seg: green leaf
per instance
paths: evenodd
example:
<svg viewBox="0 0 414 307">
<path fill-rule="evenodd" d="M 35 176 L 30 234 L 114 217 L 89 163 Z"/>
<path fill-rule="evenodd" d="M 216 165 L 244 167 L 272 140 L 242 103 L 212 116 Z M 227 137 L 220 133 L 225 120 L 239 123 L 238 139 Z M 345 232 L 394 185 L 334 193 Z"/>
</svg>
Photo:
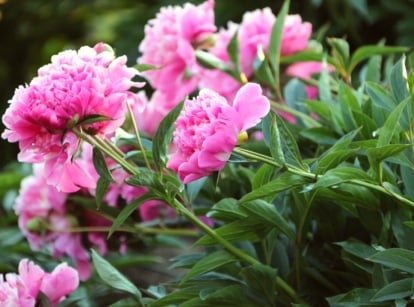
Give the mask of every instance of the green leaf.
<svg viewBox="0 0 414 307">
<path fill-rule="evenodd" d="M 262 223 L 266 224 L 270 227 L 274 227 L 284 234 L 293 241 L 295 240 L 295 234 L 292 230 L 289 224 L 283 216 L 279 213 L 274 205 L 266 202 L 260 199 L 255 200 L 247 202 L 240 204 L 241 208 L 251 216 L 258 218 Z"/>
<path fill-rule="evenodd" d="M 256 219 L 251 219 L 247 217 L 243 219 L 237 220 L 215 229 L 215 232 L 224 239 L 228 241 L 249 241 L 253 242 L 259 240 L 261 235 L 269 230 L 268 226 L 261 223 Z M 217 241 L 209 235 L 205 235 L 196 242 L 196 245 L 216 245 Z"/>
<path fill-rule="evenodd" d="M 377 306 L 377 304 L 371 301 L 372 296 L 375 294 L 376 290 L 372 289 L 359 288 L 355 288 L 350 291 L 346 293 L 331 297 L 327 298 L 330 306 L 339 307 L 368 307 Z"/>
<path fill-rule="evenodd" d="M 190 279 L 197 277 L 208 272 L 213 271 L 218 268 L 224 265 L 230 263 L 238 261 L 235 257 L 224 250 L 220 250 L 209 254 L 197 262 L 191 269 L 184 277 L 180 283 L 183 283 Z"/>
<path fill-rule="evenodd" d="M 397 129 L 400 125 L 399 126 L 399 121 L 402 114 L 410 99 L 406 99 L 395 107 L 386 120 L 383 127 L 380 129 L 378 140 L 377 147 L 381 147 L 390 144 L 391 141 L 393 136 L 397 130 Z"/>
<path fill-rule="evenodd" d="M 234 66 L 235 74 L 240 77 L 237 77 L 240 79 L 241 70 L 240 67 L 239 53 L 239 49 L 238 32 L 236 31 L 232 37 L 227 47 L 227 53 L 229 57 L 230 61 Z"/>
<path fill-rule="evenodd" d="M 154 162 L 158 167 L 159 169 L 163 169 L 166 163 L 167 157 L 167 153 L 169 146 L 171 142 L 172 136 L 174 129 L 174 123 L 181 111 L 183 107 L 183 103 L 180 103 L 171 111 L 167 114 L 161 122 L 154 136 L 153 143 L 152 142 L 153 147 L 152 149 Z"/>
<path fill-rule="evenodd" d="M 412 296 L 413 292 L 413 277 L 395 281 L 387 285 L 381 289 L 373 296 L 371 300 L 375 302 L 381 302 L 399 299 Z"/>
<path fill-rule="evenodd" d="M 93 163 L 96 170 L 99 175 L 108 181 L 113 182 L 115 181 L 112 177 L 111 173 L 108 168 L 104 157 L 101 151 L 98 149 L 94 147 L 93 150 Z"/>
<path fill-rule="evenodd" d="M 396 101 L 400 102 L 407 98 L 409 96 L 407 80 L 407 73 L 405 65 L 405 58 L 404 54 L 401 58 L 394 66 L 391 70 L 389 78 L 390 78 L 390 81 L 391 91 Z"/>
<path fill-rule="evenodd" d="M 296 175 L 286 172 L 275 179 L 269 182 L 246 194 L 241 198 L 239 202 L 242 203 L 264 197 L 269 196 L 275 196 L 279 193 L 286 190 L 292 189 L 307 183 L 307 180 L 301 176 Z"/>
<path fill-rule="evenodd" d="M 340 167 L 332 169 L 327 172 L 322 176 L 318 177 L 317 182 L 313 186 L 314 189 L 322 187 L 328 187 L 340 184 L 345 182 L 349 182 L 356 179 L 366 181 L 372 181 L 371 177 L 367 173 L 361 169 L 355 167 L 351 167 L 343 166 L 345 167 Z"/>
<path fill-rule="evenodd" d="M 254 292 L 257 296 L 266 300 L 266 306 L 275 306 L 276 292 L 275 290 L 276 286 L 276 279 L 279 271 L 267 265 L 264 265 L 260 263 L 256 264 L 243 268 L 240 273 L 243 279 L 247 284 Z"/>
<path fill-rule="evenodd" d="M 414 265 L 413 267 L 414 259 L 414 251 L 409 250 L 400 248 L 391 248 L 377 253 L 366 259 L 375 263 L 379 263 L 383 265 L 391 268 L 396 269 L 412 274 L 414 274 Z"/>
<path fill-rule="evenodd" d="M 195 297 L 199 297 L 200 288 L 198 287 L 191 287 L 189 288 L 181 289 L 170 293 L 167 295 L 155 301 L 151 302 L 150 307 L 160 307 L 173 306 L 177 304 L 180 304 L 189 300 Z"/>
<path fill-rule="evenodd" d="M 237 220 L 243 218 L 245 218 L 247 215 L 241 211 L 239 206 L 237 200 L 233 198 L 225 198 L 214 204 L 208 215 L 210 217 L 224 221 L 232 221 Z"/>
<path fill-rule="evenodd" d="M 141 301 L 142 297 L 141 293 L 136 286 L 123 275 L 114 267 L 107 261 L 99 255 L 96 251 L 92 249 L 91 251 L 92 255 L 92 260 L 95 268 L 98 274 L 103 281 L 108 285 L 113 288 L 133 294 L 138 300 L 137 302 L 138 306 L 143 306 Z"/>
<path fill-rule="evenodd" d="M 290 0 L 286 0 L 283 5 L 279 12 L 276 18 L 276 22 L 274 24 L 272 28 L 268 51 L 270 63 L 274 73 L 277 77 L 279 75 L 280 53 L 282 36 L 285 23 L 285 18 L 288 13 L 289 8 L 290 4 Z"/>
<path fill-rule="evenodd" d="M 349 67 L 350 55 L 349 46 L 348 42 L 343 39 L 333 37 L 327 39 L 328 44 L 331 46 L 332 57 L 333 57 L 336 63 L 335 64 L 337 70 L 342 74 L 346 73 L 347 75 L 349 72 Z"/>
<path fill-rule="evenodd" d="M 391 145 L 380 146 L 382 147 L 371 148 L 367 149 L 367 154 L 370 161 L 374 163 L 379 163 L 384 160 L 388 158 L 396 155 L 400 153 L 406 149 L 413 146 L 412 144 L 389 144 Z"/>
<path fill-rule="evenodd" d="M 351 254 L 360 258 L 365 259 L 371 256 L 376 253 L 375 249 L 369 245 L 356 239 L 351 238 L 346 241 L 338 242 L 334 243 L 340 246 L 346 251 Z"/>
<path fill-rule="evenodd" d="M 319 77 L 318 88 L 318 95 L 322 101 L 328 102 L 332 102 L 331 93 L 331 89 L 329 73 L 326 66 L 326 57 L 324 57 L 323 62 L 323 67 Z"/>
<path fill-rule="evenodd" d="M 163 190 L 163 186 L 158 177 L 160 175 L 155 172 L 151 170 L 143 169 L 141 169 L 139 173 L 130 177 L 125 180 L 126 183 L 133 186 L 141 187 L 145 186 L 146 187 L 151 187 L 155 189 L 162 190 Z"/>
<path fill-rule="evenodd" d="M 197 180 L 191 182 L 186 185 L 186 192 L 188 200 L 191 202 L 196 199 L 197 196 L 200 191 L 204 185 L 204 184 L 206 181 L 207 177 L 204 177 Z"/>
<path fill-rule="evenodd" d="M 333 145 L 337 140 L 337 139 L 335 135 L 332 131 L 332 130 L 327 127 L 313 127 L 315 128 L 310 128 L 303 130 L 300 131 L 300 135 L 303 137 L 308 139 L 318 144 L 325 145 Z"/>
<path fill-rule="evenodd" d="M 269 112 L 269 114 L 263 119 L 262 130 L 265 136 L 269 143 L 269 148 L 272 156 L 278 164 L 283 165 L 286 163 L 285 159 L 282 145 L 278 126 L 276 122 L 277 120 L 274 112 Z"/>
<path fill-rule="evenodd" d="M 108 239 L 126 220 L 136 209 L 140 204 L 148 200 L 151 200 L 156 199 L 156 195 L 155 195 L 149 191 L 142 196 L 132 201 L 131 203 L 124 207 L 118 215 L 113 222 L 108 234 Z"/>
<path fill-rule="evenodd" d="M 317 165 L 314 172 L 317 174 L 322 174 L 331 169 L 337 166 L 342 163 L 342 162 L 355 155 L 355 154 L 359 149 L 357 148 L 355 149 L 343 149 L 330 152 L 327 154 L 323 156 L 317 161 Z"/>
<path fill-rule="evenodd" d="M 377 107 L 383 108 L 389 111 L 393 111 L 397 104 L 397 103 L 381 85 L 373 82 L 366 82 L 365 86 L 366 90 L 367 93 L 374 105 L 379 106 Z"/>
<path fill-rule="evenodd" d="M 229 71 L 230 69 L 227 64 L 220 59 L 213 55 L 214 54 L 198 49 L 195 53 L 197 61 L 204 67 L 211 69 L 217 69 L 223 71 Z"/>
<path fill-rule="evenodd" d="M 410 49 L 408 47 L 392 46 L 370 45 L 364 45 L 366 46 L 359 47 L 353 54 L 351 58 L 349 67 L 349 71 L 352 72 L 355 67 L 361 62 L 366 59 L 370 58 L 375 55 L 385 55 L 399 53 L 406 52 Z"/>
<path fill-rule="evenodd" d="M 92 114 L 87 116 L 86 116 L 80 121 L 76 124 L 78 125 L 81 126 L 79 125 L 85 126 L 83 125 L 88 125 L 99 122 L 111 120 L 111 118 L 107 116 L 96 114 Z"/>
<path fill-rule="evenodd" d="M 136 68 L 138 71 L 143 72 L 150 70 L 160 69 L 159 68 L 159 67 L 149 64 L 139 63 L 135 65 L 134 68 Z"/>
<path fill-rule="evenodd" d="M 106 179 L 102 177 L 100 177 L 97 182 L 95 196 L 96 200 L 97 207 L 99 210 L 103 202 L 103 199 L 108 189 L 111 182 Z"/>
<path fill-rule="evenodd" d="M 270 87 L 272 87 L 275 85 L 276 81 L 273 75 L 267 60 L 266 59 L 261 59 L 257 56 L 254 62 L 254 75 L 255 77 L 259 82 L 264 84 Z"/>
</svg>

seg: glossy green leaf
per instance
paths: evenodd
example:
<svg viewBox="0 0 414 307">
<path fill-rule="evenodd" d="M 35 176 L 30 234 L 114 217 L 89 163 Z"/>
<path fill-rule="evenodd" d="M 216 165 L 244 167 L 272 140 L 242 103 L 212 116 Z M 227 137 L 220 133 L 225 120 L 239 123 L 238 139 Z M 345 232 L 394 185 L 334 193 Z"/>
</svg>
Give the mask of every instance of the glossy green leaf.
<svg viewBox="0 0 414 307">
<path fill-rule="evenodd" d="M 401 116 L 409 100 L 407 99 L 396 106 L 392 112 L 389 115 L 379 133 L 378 142 L 377 146 L 380 147 L 390 144 L 391 141 L 398 128 L 399 126 L 400 128 L 399 121 Z"/>
<path fill-rule="evenodd" d="M 275 75 L 277 76 L 279 75 L 280 55 L 281 43 L 283 31 L 285 24 L 285 18 L 288 13 L 289 8 L 290 4 L 290 0 L 285 0 L 283 5 L 278 14 L 276 18 L 276 22 L 273 25 L 270 38 L 268 54 L 269 54 L 270 63 Z"/>
<path fill-rule="evenodd" d="M 284 165 L 286 161 L 284 156 L 280 133 L 279 134 L 279 129 L 277 123 L 277 119 L 274 112 L 270 112 L 263 120 L 262 125 L 263 129 L 262 130 L 264 134 L 266 139 L 268 140 L 270 152 L 276 163 L 281 164 L 279 165 Z"/>
<path fill-rule="evenodd" d="M 95 195 L 97 207 L 99 210 L 101 206 L 102 205 L 104 196 L 105 196 L 111 182 L 108 180 L 102 177 L 100 177 L 97 182 L 96 187 Z"/>
<path fill-rule="evenodd" d="M 236 31 L 229 42 L 228 46 L 227 47 L 227 53 L 229 57 L 230 61 L 233 65 L 235 73 L 239 76 L 241 72 L 239 54 L 239 47 L 238 32 Z"/>
<path fill-rule="evenodd" d="M 275 179 L 269 182 L 246 194 L 240 199 L 240 203 L 242 203 L 253 200 L 268 196 L 272 196 L 274 197 L 279 193 L 303 185 L 308 181 L 306 179 L 300 176 L 289 173 L 284 173 Z"/>
<path fill-rule="evenodd" d="M 238 259 L 224 250 L 221 250 L 214 252 L 207 255 L 197 262 L 184 277 L 181 281 L 181 283 L 185 283 L 188 280 L 199 276 L 208 272 L 213 271 L 218 268 L 224 265 L 229 263 L 236 262 Z"/>
<path fill-rule="evenodd" d="M 117 230 L 138 207 L 140 204 L 148 200 L 151 200 L 156 199 L 156 195 L 150 192 L 147 192 L 142 196 L 132 201 L 131 203 L 124 207 L 118 215 L 113 222 L 108 234 L 108 238 Z"/>
<path fill-rule="evenodd" d="M 259 199 L 256 200 L 242 203 L 240 205 L 243 211 L 248 212 L 249 216 L 253 216 L 259 219 L 262 223 L 266 224 L 270 227 L 274 227 L 284 234 L 293 241 L 295 240 L 295 235 L 292 228 L 284 217 L 279 213 L 274 205 Z"/>
<path fill-rule="evenodd" d="M 171 111 L 167 114 L 161 122 L 154 136 L 152 152 L 153 152 L 153 158 L 156 165 L 161 169 L 165 166 L 167 159 L 167 152 L 172 139 L 172 135 L 174 130 L 174 123 L 180 113 L 184 103 L 180 103 Z"/>
<path fill-rule="evenodd" d="M 387 267 L 400 270 L 414 275 L 414 265 L 413 267 L 414 259 L 414 251 L 409 250 L 400 248 L 390 248 L 383 251 L 381 251 L 367 258 L 367 260 L 377 263 L 379 263 Z"/>
<path fill-rule="evenodd" d="M 353 71 L 356 66 L 357 65 L 364 60 L 369 58 L 375 55 L 386 55 L 405 52 L 409 49 L 408 47 L 392 46 L 370 45 L 366 45 L 358 48 L 353 54 L 350 61 L 350 68 L 349 66 L 350 71 Z"/>
<path fill-rule="evenodd" d="M 327 172 L 322 176 L 319 176 L 317 182 L 313 186 L 313 188 L 328 187 L 340 184 L 345 182 L 349 182 L 353 180 L 357 180 L 370 181 L 372 180 L 370 176 L 364 171 L 358 168 L 354 167 L 349 167 L 343 166 L 345 167 L 340 167 L 332 169 Z"/>
<path fill-rule="evenodd" d="M 351 254 L 360 258 L 364 259 L 371 256 L 376 253 L 376 250 L 371 246 L 363 242 L 352 238 L 345 241 L 335 243 L 335 244 L 340 246 L 346 251 Z"/>
<path fill-rule="evenodd" d="M 213 205 L 213 206 L 209 213 L 209 216 L 219 220 L 228 221 L 232 221 L 237 220 L 243 218 L 245 218 L 247 215 L 241 211 L 241 210 L 236 199 L 232 198 L 225 198 Z"/>
<path fill-rule="evenodd" d="M 371 99 L 373 103 L 374 104 L 379 107 L 391 111 L 396 107 L 397 103 L 389 94 L 384 88 L 384 87 L 379 84 L 372 82 L 366 82 L 365 86 L 367 94 Z"/>
<path fill-rule="evenodd" d="M 354 149 L 342 149 L 330 152 L 322 157 L 317 161 L 316 166 L 314 172 L 317 174 L 322 174 L 331 169 L 337 166 L 343 162 L 344 161 L 355 155 L 358 150 L 358 148 Z"/>
<path fill-rule="evenodd" d="M 413 278 L 411 277 L 392 282 L 381 289 L 372 297 L 372 301 L 377 302 L 381 302 L 399 299 L 403 298 L 407 298 L 413 295 Z"/>
<path fill-rule="evenodd" d="M 92 258 L 93 264 L 98 274 L 103 281 L 108 285 L 113 288 L 133 294 L 138 300 L 137 302 L 137 306 L 141 306 L 143 305 L 141 301 L 142 297 L 141 293 L 138 288 L 106 260 L 99 255 L 96 251 L 92 249 Z"/>
<path fill-rule="evenodd" d="M 225 224 L 225 225 L 215 229 L 216 233 L 228 241 L 249 241 L 254 242 L 259 240 L 261 234 L 266 232 L 270 230 L 268 226 L 261 223 L 256 219 L 245 218 L 238 220 Z M 209 235 L 205 235 L 196 242 L 196 245 L 216 245 L 217 241 L 213 238 L 212 239 Z"/>
<path fill-rule="evenodd" d="M 113 182 L 114 182 L 114 180 L 110 171 L 109 170 L 104 157 L 101 151 L 98 149 L 94 147 L 93 150 L 93 164 L 98 174 L 102 177 L 108 181 Z"/>
<path fill-rule="evenodd" d="M 391 91 L 396 101 L 400 102 L 404 100 L 409 96 L 407 80 L 407 70 L 405 64 L 405 56 L 402 56 L 398 62 L 394 66 L 392 69 L 389 77 L 390 81 Z"/>
</svg>

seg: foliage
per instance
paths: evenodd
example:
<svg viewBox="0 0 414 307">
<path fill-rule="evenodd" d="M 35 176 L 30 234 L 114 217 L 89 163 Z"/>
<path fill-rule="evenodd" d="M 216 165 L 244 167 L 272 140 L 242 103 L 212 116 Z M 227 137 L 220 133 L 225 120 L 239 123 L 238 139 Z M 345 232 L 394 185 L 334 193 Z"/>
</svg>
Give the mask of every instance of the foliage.
<svg viewBox="0 0 414 307">
<path fill-rule="evenodd" d="M 391 45 L 380 42 L 353 47 L 343 38 L 333 37 L 313 42 L 313 46 L 292 55 L 281 56 L 280 52 L 284 19 L 289 11 L 289 1 L 285 1 L 272 29 L 268 53 L 257 55 L 255 71 L 251 81 L 260 83 L 274 95 L 269 95 L 273 109 L 249 135 L 251 140 L 235 148 L 225 168 L 197 181 L 184 185 L 166 165 L 175 122 L 184 105 L 178 104 L 162 121 L 153 137 L 125 133 L 115 136 L 115 146 L 134 145 L 133 149 L 124 156 L 110 156 L 117 162 L 123 160 L 132 176 L 126 181 L 130 186 L 145 187 L 148 192 L 121 207 L 114 208 L 105 203 L 104 196 L 113 178 L 115 168 L 107 167 L 104 155 L 112 155 L 95 143 L 93 161 L 100 178 L 96 192 L 96 203 L 82 193 L 74 194 L 71 201 L 80 212 L 96 210 L 112 222 L 106 230 L 108 242 L 121 232 L 129 233 L 130 253 L 120 256 L 114 252 L 104 257 L 93 249 L 91 253 L 95 272 L 63 305 L 95 306 L 111 303 L 115 306 L 406 306 L 413 302 L 414 215 L 414 150 L 414 59 L 408 47 Z M 5 197 L 5 216 L 0 221 L 3 229 L 0 252 L 2 271 L 11 271 L 19 258 L 32 253 L 15 226 L 16 220 L 11 208 L 15 195 L 11 190 L 27 174 L 22 165 L 0 175 L 6 186 L 1 195 Z M 170 267 L 178 272 L 171 279 L 141 284 L 135 280 L 135 271 L 162 262 L 157 250 L 160 246 L 179 247 Z M 150 199 L 165 202 L 178 214 L 177 218 L 145 222 L 136 215 L 137 209 Z M 199 51 L 197 60 L 206 67 L 223 69 L 229 75 L 240 79 L 237 41 L 233 40 L 228 50 L 234 69 L 218 60 Z M 284 74 L 287 65 L 306 61 L 320 61 L 323 69 L 311 78 L 293 78 Z M 367 21 L 384 16 L 368 14 L 365 2 L 352 1 L 352 5 Z M 307 85 L 318 89 L 317 97 L 311 99 L 305 95 Z M 52 258 L 45 252 L 38 252 L 34 255 L 46 264 Z M 214 221 L 214 228 L 203 222 L 197 216 L 206 216 Z M 253 140 L 256 131 L 263 131 L 263 140 Z M 287 113 L 295 119 L 290 121 L 280 115 Z M 97 140 L 94 136 L 86 135 L 85 141 Z M 311 1 L 315 7 L 326 1 Z M 134 126 L 133 119 L 125 124 Z M 197 228 L 187 228 L 190 222 Z M 333 10 L 334 2 L 327 1 Z"/>
</svg>

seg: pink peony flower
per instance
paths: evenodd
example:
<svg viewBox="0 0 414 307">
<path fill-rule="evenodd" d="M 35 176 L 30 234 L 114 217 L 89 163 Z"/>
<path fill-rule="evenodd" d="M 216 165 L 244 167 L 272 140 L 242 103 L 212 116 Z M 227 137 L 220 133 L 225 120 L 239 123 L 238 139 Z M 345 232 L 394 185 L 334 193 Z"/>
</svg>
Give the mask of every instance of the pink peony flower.
<svg viewBox="0 0 414 307">
<path fill-rule="evenodd" d="M 154 19 L 150 20 L 145 27 L 145 36 L 139 47 L 139 51 L 143 54 L 138 58 L 138 62 L 156 66 L 158 69 L 147 71 L 143 74 L 150 82 L 154 88 L 163 92 L 167 95 L 168 99 L 175 101 L 180 101 L 187 95 L 196 89 L 198 82 L 199 67 L 196 60 L 195 53 L 195 49 L 202 46 L 207 41 L 209 36 L 217 30 L 214 24 L 214 0 L 208 0 L 197 7 L 188 3 L 182 7 L 176 6 L 163 7 Z"/>
<path fill-rule="evenodd" d="M 322 72 L 323 66 L 323 62 L 309 61 L 307 62 L 299 62 L 289 65 L 286 69 L 286 74 L 289 76 L 296 77 L 304 79 L 308 79 L 312 77 L 313 74 Z M 317 97 L 318 89 L 315 87 L 307 85 L 305 88 L 309 99 L 313 99 Z M 328 72 L 332 72 L 335 68 L 328 64 L 327 68 Z"/>
<path fill-rule="evenodd" d="M 160 123 L 163 119 L 180 101 L 171 101 L 164 93 L 159 91 L 155 91 L 149 101 L 144 92 L 139 92 L 141 100 L 144 104 L 144 108 L 133 108 L 134 116 L 138 126 L 138 129 L 146 134 L 152 138 L 158 128 Z"/>
<path fill-rule="evenodd" d="M 65 192 L 73 192 L 82 187 L 90 187 L 91 183 L 90 176 L 84 172 L 81 165 L 71 162 L 78 145 L 78 139 L 69 129 L 89 116 L 100 115 L 109 119 L 93 123 L 84 126 L 84 130 L 96 134 L 105 135 L 111 133 L 123 123 L 126 107 L 125 102 L 129 100 L 134 103 L 138 102 L 137 96 L 128 90 L 132 87 L 142 87 L 141 83 L 133 82 L 132 78 L 139 73 L 134 69 L 126 67 L 126 56 L 116 58 L 101 42 L 93 48 L 85 46 L 76 51 L 72 50 L 64 51 L 52 57 L 51 63 L 40 68 L 36 77 L 28 85 L 17 88 L 8 108 L 3 117 L 3 123 L 7 127 L 1 136 L 11 142 L 18 142 L 20 149 L 18 157 L 19 161 L 33 163 L 46 162 L 46 172 L 49 184 L 54 184 L 61 190 Z"/>
<path fill-rule="evenodd" d="M 78 287 L 79 283 L 79 278 L 77 272 L 65 263 L 59 265 L 50 273 L 44 272 L 42 268 L 27 259 L 24 259 L 20 261 L 18 270 L 19 274 L 11 273 L 6 274 L 4 279 L 0 274 L 0 300 L 1 306 L 20 307 L 27 307 L 36 306 L 37 295 L 41 292 L 49 299 L 51 306 L 57 306 L 64 298 Z"/>
<path fill-rule="evenodd" d="M 80 277 L 83 280 L 88 278 L 90 274 L 90 266 L 88 253 L 82 244 L 81 235 L 78 233 L 72 233 L 67 231 L 77 222 L 75 218 L 67 213 L 65 207 L 67 199 L 67 194 L 60 192 L 54 187 L 47 184 L 42 172 L 43 169 L 41 165 L 34 165 L 34 174 L 23 179 L 21 183 L 21 187 L 14 206 L 14 210 L 18 216 L 18 224 L 33 250 L 40 250 L 45 247 L 49 248 L 52 255 L 56 258 L 60 258 L 66 255 L 70 256 L 75 263 L 79 271 Z"/>
<path fill-rule="evenodd" d="M 306 49 L 309 40 L 312 33 L 312 25 L 308 22 L 302 22 L 300 15 L 288 15 L 285 19 L 284 27 L 282 36 L 281 47 L 281 52 L 280 50 L 282 56 L 288 56 L 303 50 Z"/>
<path fill-rule="evenodd" d="M 212 172 L 222 169 L 230 156 L 233 149 L 236 145 L 238 135 L 257 124 L 268 112 L 270 108 L 269 100 L 262 94 L 262 89 L 258 84 L 248 83 L 238 91 L 233 102 L 229 103 L 226 99 L 210 89 L 203 89 L 196 98 L 185 101 L 184 108 L 175 125 L 176 129 L 173 136 L 173 142 L 177 150 L 170 156 L 167 166 L 176 172 L 184 183 L 187 183 L 208 175 Z"/>
<path fill-rule="evenodd" d="M 241 88 L 242 84 L 231 76 L 220 70 L 203 68 L 201 72 L 200 88 L 210 88 L 226 98 L 228 100 L 233 100 L 237 92 Z M 210 53 L 231 67 L 232 67 L 227 50 L 228 44 L 239 28 L 238 24 L 230 22 L 227 28 L 221 28 L 217 34 L 216 33 L 214 46 L 209 49 L 209 53 Z"/>
<path fill-rule="evenodd" d="M 159 218 L 163 219 L 164 218 L 171 218 L 175 216 L 176 216 L 175 211 L 169 206 L 163 202 L 155 200 L 151 200 L 143 203 L 139 206 L 139 210 L 141 217 L 144 222 L 153 220 Z"/>
<path fill-rule="evenodd" d="M 276 18 L 270 8 L 266 8 L 244 13 L 240 26 L 239 35 L 240 62 L 242 70 L 249 78 L 252 74 L 254 61 L 257 56 L 259 48 L 264 52 L 268 52 L 271 32 Z"/>
</svg>

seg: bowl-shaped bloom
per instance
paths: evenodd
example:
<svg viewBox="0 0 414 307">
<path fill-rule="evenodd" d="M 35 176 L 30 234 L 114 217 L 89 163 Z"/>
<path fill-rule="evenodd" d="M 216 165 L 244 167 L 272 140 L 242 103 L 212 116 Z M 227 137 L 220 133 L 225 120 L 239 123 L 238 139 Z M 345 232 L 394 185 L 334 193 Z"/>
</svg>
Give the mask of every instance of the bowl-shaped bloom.
<svg viewBox="0 0 414 307">
<path fill-rule="evenodd" d="M 209 36 L 216 31 L 216 27 L 214 23 L 214 0 L 208 0 L 198 6 L 188 3 L 183 6 L 172 6 L 162 7 L 154 19 L 150 20 L 145 27 L 145 36 L 139 46 L 139 50 L 142 54 L 138 59 L 139 63 L 155 65 L 158 69 L 150 70 L 143 73 L 154 88 L 163 92 L 173 101 L 179 101 L 197 88 L 199 71 L 195 55 L 195 49 L 202 47 L 209 40 Z"/>
<path fill-rule="evenodd" d="M 175 130 L 173 136 L 173 143 L 176 149 L 170 156 L 167 166 L 178 174 L 180 179 L 185 183 L 207 176 L 214 171 L 221 170 L 225 165 L 237 143 L 239 134 L 256 125 L 268 113 L 270 106 L 268 99 L 263 95 L 260 85 L 252 83 L 247 83 L 237 93 L 234 101 L 229 102 L 222 96 L 210 89 L 202 89 L 197 97 L 185 101 L 183 109 L 175 124 Z"/>
<path fill-rule="evenodd" d="M 7 273 L 4 277 L 0 274 L 0 302 L 1 306 L 20 307 L 33 307 L 37 305 L 37 297 L 41 291 L 48 299 L 51 306 L 57 306 L 64 298 L 78 287 L 79 283 L 79 278 L 76 271 L 65 263 L 60 264 L 50 273 L 44 272 L 42 268 L 27 259 L 22 259 L 19 264 L 18 270 L 18 274 L 14 273 Z"/>
<path fill-rule="evenodd" d="M 70 163 L 77 148 L 79 139 L 69 130 L 74 126 L 97 115 L 106 120 L 83 125 L 83 129 L 89 133 L 103 135 L 111 133 L 123 123 L 126 111 L 126 101 L 138 102 L 137 96 L 128 90 L 132 87 L 139 87 L 143 85 L 131 80 L 139 73 L 135 69 L 126 67 L 126 56 L 116 58 L 113 52 L 103 44 L 99 43 L 93 48 L 85 46 L 77 50 L 67 50 L 53 56 L 50 63 L 40 68 L 36 77 L 27 85 L 17 88 L 2 119 L 6 129 L 1 136 L 11 142 L 18 142 L 20 150 L 18 157 L 19 161 L 33 163 L 46 162 L 48 182 L 56 186 L 65 192 L 73 192 L 84 186 L 89 187 L 89 179 L 82 179 L 82 166 Z M 74 184 L 67 184 L 67 180 L 75 180 Z"/>
</svg>

